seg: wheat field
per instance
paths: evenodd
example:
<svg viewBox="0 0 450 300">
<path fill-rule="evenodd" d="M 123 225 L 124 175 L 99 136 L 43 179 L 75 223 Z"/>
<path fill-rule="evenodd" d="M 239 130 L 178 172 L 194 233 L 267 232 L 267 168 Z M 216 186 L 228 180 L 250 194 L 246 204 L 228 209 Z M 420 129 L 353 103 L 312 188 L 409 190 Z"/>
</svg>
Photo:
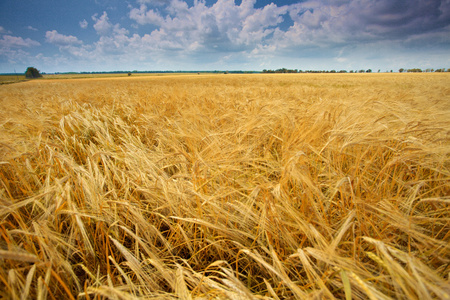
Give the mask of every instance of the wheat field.
<svg viewBox="0 0 450 300">
<path fill-rule="evenodd" d="M 9 299 L 450 299 L 450 74 L 322 74 L 230 75 L 154 76 L 65 80 L 45 79 L 0 86 L 0 296 Z"/>
</svg>

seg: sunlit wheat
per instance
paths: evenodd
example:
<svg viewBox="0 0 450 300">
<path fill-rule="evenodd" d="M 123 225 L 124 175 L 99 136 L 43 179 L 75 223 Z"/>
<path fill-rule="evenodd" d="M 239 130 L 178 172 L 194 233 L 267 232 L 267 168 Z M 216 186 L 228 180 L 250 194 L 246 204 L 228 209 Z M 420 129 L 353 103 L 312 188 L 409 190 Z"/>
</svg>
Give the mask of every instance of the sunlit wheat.
<svg viewBox="0 0 450 300">
<path fill-rule="evenodd" d="M 144 298 L 201 299 L 450 299 L 449 277 L 450 249 L 450 78 L 448 74 L 380 74 L 304 75 L 243 75 L 180 76 L 33 81 L 2 86 L 0 96 L 0 294 L 7 299 L 140 299 Z"/>
</svg>

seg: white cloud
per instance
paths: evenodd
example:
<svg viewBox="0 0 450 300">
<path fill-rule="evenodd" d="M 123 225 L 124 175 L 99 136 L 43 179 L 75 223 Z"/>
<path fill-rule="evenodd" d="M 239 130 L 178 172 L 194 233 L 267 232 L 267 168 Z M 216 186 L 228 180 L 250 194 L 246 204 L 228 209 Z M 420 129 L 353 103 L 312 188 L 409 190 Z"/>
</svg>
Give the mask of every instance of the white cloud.
<svg viewBox="0 0 450 300">
<path fill-rule="evenodd" d="M 88 27 L 88 23 L 84 18 L 83 21 L 80 21 L 79 24 L 82 29 L 86 29 Z"/>
<path fill-rule="evenodd" d="M 38 46 L 42 45 L 39 42 L 32 40 L 28 38 L 24 39 L 21 37 L 17 37 L 9 35 L 4 35 L 0 40 L 0 47 L 4 49 L 19 48 L 25 47 L 29 48 L 34 46 Z"/>
<path fill-rule="evenodd" d="M 10 34 L 12 33 L 8 30 L 7 30 L 2 26 L 0 26 L 0 34 Z"/>
<path fill-rule="evenodd" d="M 167 10 L 170 14 L 177 15 L 182 15 L 188 13 L 189 7 L 187 3 L 183 1 L 179 0 L 172 0 L 169 6 L 167 6 Z"/>
<path fill-rule="evenodd" d="M 39 42 L 32 40 L 28 38 L 17 37 L 9 35 L 3 35 L 0 39 L 0 61 L 6 61 L 10 65 L 14 65 L 19 62 L 28 62 L 30 55 L 31 54 L 23 50 L 23 48 L 30 48 L 37 47 L 41 45 Z M 4 32 L 9 32 L 5 30 Z M 2 27 L 0 30 L 4 28 Z"/>
<path fill-rule="evenodd" d="M 333 64 L 332 68 L 359 68 L 355 61 L 386 61 L 385 57 L 394 53 L 402 54 L 413 47 L 446 48 L 450 45 L 450 1 L 408 0 L 307 0 L 284 6 L 270 4 L 260 8 L 254 8 L 258 0 L 242 0 L 239 6 L 235 0 L 216 0 L 212 1 L 198 0 L 137 0 L 128 6 L 128 17 L 133 23 L 126 28 L 113 22 L 105 11 L 92 16 L 92 23 L 97 35 L 97 41 L 86 44 L 75 36 L 59 34 L 56 30 L 46 32 L 46 41 L 59 47 L 60 53 L 55 56 L 55 62 L 80 67 L 85 65 L 88 71 L 93 65 L 106 71 L 130 68 L 149 69 L 225 69 L 263 66 L 267 68 L 290 67 L 296 64 L 295 68 L 327 68 L 327 64 Z M 16 37 L 0 26 L 0 43 L 3 53 L 9 52 L 8 57 L 23 57 L 26 53 L 20 48 L 41 45 L 37 41 Z M 84 20 L 78 23 L 83 30 L 89 26 L 88 21 Z M 384 52 L 374 59 L 382 47 Z"/>
<path fill-rule="evenodd" d="M 162 16 L 157 12 L 153 10 L 148 10 L 147 12 L 147 6 L 143 4 L 144 5 L 141 5 L 139 9 L 135 8 L 131 9 L 130 13 L 129 15 L 131 19 L 136 21 L 137 23 L 141 25 L 150 24 L 160 25 L 162 24 L 164 20 Z"/>
<path fill-rule="evenodd" d="M 71 36 L 65 36 L 61 35 L 56 32 L 51 34 L 60 39 L 55 39 L 54 44 L 59 44 L 61 53 L 64 55 L 70 54 L 73 58 L 78 60 L 80 62 L 94 62 L 97 64 L 103 62 L 117 63 L 121 61 L 129 60 L 134 55 L 135 50 L 139 48 L 140 42 L 135 40 L 140 40 L 140 37 L 136 34 L 130 37 L 129 35 L 129 31 L 117 24 L 111 24 L 105 11 L 99 19 L 95 14 L 92 18 L 96 21 L 94 27 L 100 36 L 98 40 L 92 44 L 84 44 L 75 37 Z M 134 47 L 128 47 L 133 43 Z M 64 44 L 63 42 L 67 40 Z"/>
<path fill-rule="evenodd" d="M 99 36 L 100 35 L 101 37 L 108 36 L 112 36 L 120 38 L 120 37 L 128 34 L 129 32 L 128 30 L 120 26 L 120 24 L 115 24 L 113 25 L 109 20 L 107 13 L 104 11 L 102 16 L 98 19 L 97 14 L 93 15 L 92 18 L 95 22 L 93 26 Z"/>
<path fill-rule="evenodd" d="M 39 30 L 31 26 L 27 26 L 27 29 L 30 30 L 34 31 L 38 31 Z"/>
<path fill-rule="evenodd" d="M 29 65 L 29 64 L 33 63 L 33 61 L 32 56 L 30 59 L 30 53 L 22 50 L 23 49 L 12 49 L 0 48 L 0 61 L 4 61 L 4 58 L 8 64 L 8 70 L 11 71 L 13 70 L 12 66 L 16 66 L 19 63 L 25 64 Z"/>
<path fill-rule="evenodd" d="M 97 16 L 97 14 L 96 14 L 92 16 L 92 20 L 95 21 L 94 28 L 99 35 L 105 35 L 109 34 L 113 26 L 112 25 L 109 21 L 109 19 L 106 12 L 104 11 L 102 16 L 99 19 Z"/>
<path fill-rule="evenodd" d="M 225 52 L 230 51 L 235 52 L 251 50 L 267 42 L 267 38 L 274 32 L 274 28 L 284 20 L 283 15 L 288 13 L 288 6 L 278 7 L 274 3 L 258 9 L 254 8 L 255 0 L 243 0 L 241 5 L 236 5 L 234 0 L 219 0 L 209 8 L 204 1 L 194 1 L 194 5 L 189 7 L 186 2 L 179 0 L 172 0 L 163 11 L 148 8 L 144 3 L 138 8 L 132 8 L 128 17 L 141 25 L 151 24 L 159 27 L 150 34 L 163 50 L 167 45 L 172 49 L 186 49 L 190 51 L 201 51 L 205 49 L 216 52 Z"/>
<path fill-rule="evenodd" d="M 272 4 L 265 6 L 263 9 L 255 10 L 254 13 L 246 17 L 242 22 L 243 26 L 239 35 L 241 41 L 248 45 L 253 43 L 257 43 L 261 41 L 269 35 L 274 32 L 274 28 L 279 24 L 284 21 L 283 15 L 287 13 L 288 9 L 287 7 L 278 7 L 272 3 Z"/>
<path fill-rule="evenodd" d="M 138 0 L 136 1 L 140 4 L 145 4 L 156 5 L 160 6 L 165 4 L 169 4 L 170 0 Z"/>
<path fill-rule="evenodd" d="M 61 46 L 65 46 L 82 44 L 82 40 L 81 42 L 77 37 L 70 35 L 64 35 L 59 33 L 55 30 L 51 30 L 53 31 L 47 31 L 45 36 L 47 42 L 53 44 Z"/>
<path fill-rule="evenodd" d="M 284 6 L 271 4 L 261 8 L 255 8 L 256 0 L 242 0 L 241 5 L 236 5 L 234 0 L 217 0 L 212 6 L 207 6 L 205 1 L 196 1 L 190 6 L 184 1 L 179 0 L 163 1 L 147 1 L 141 0 L 138 7 L 129 6 L 130 10 L 128 16 L 140 30 L 145 32 L 145 28 L 151 28 L 150 32 L 140 35 L 129 36 L 128 32 L 117 24 L 111 24 L 105 12 L 101 18 L 94 17 L 101 32 L 100 23 L 110 32 L 106 38 L 106 29 L 94 48 L 93 53 L 107 53 L 115 55 L 121 53 L 125 56 L 134 57 L 141 60 L 174 62 L 189 61 L 193 64 L 198 63 L 205 65 L 219 63 L 227 64 L 234 60 L 243 64 L 247 61 L 272 61 L 284 56 L 288 62 L 289 58 L 310 57 L 328 57 L 338 64 L 345 64 L 352 60 L 347 56 L 340 56 L 336 51 L 349 43 L 357 48 L 360 42 L 364 45 L 377 43 L 383 37 L 374 28 L 380 21 L 371 21 L 368 14 L 362 19 L 357 11 L 363 12 L 364 4 L 347 0 L 335 1 L 327 0 L 323 1 L 311 0 Z M 381 14 L 386 13 L 385 17 L 379 16 L 379 20 L 389 19 L 389 15 L 383 7 L 389 7 L 388 1 L 363 0 L 366 5 L 378 5 Z M 281 25 L 285 20 L 291 22 L 290 26 Z M 383 6 L 377 2 L 384 2 L 388 6 Z"/>
<path fill-rule="evenodd" d="M 297 41 L 296 45 L 305 43 L 310 45 L 325 46 L 340 44 L 359 44 L 374 43 L 378 41 L 394 41 L 405 40 L 412 36 L 443 30 L 450 22 L 450 1 L 405 0 L 393 1 L 388 0 L 336 1 L 326 1 L 310 0 L 295 4 L 290 7 L 290 17 L 295 23 L 286 33 L 284 43 L 291 41 Z"/>
</svg>

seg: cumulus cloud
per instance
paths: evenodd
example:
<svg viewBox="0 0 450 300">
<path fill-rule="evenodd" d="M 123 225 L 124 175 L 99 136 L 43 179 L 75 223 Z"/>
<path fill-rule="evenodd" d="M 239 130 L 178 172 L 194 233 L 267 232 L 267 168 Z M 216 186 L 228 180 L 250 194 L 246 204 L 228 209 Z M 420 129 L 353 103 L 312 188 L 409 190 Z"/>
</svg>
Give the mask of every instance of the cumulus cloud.
<svg viewBox="0 0 450 300">
<path fill-rule="evenodd" d="M 170 3 L 170 0 L 137 0 L 138 3 L 142 4 L 157 5 L 157 6 L 166 5 Z"/>
<path fill-rule="evenodd" d="M 28 52 L 23 50 L 25 48 L 29 48 L 36 47 L 42 45 L 38 42 L 27 38 L 18 37 L 9 35 L 3 35 L 0 39 L 0 62 L 4 59 L 10 64 L 14 64 L 19 61 L 26 62 L 30 55 Z M 0 32 L 2 32 L 3 27 L 1 27 Z M 3 30 L 5 33 L 10 31 Z"/>
<path fill-rule="evenodd" d="M 92 19 L 96 22 L 93 26 L 97 33 L 102 38 L 106 36 L 115 37 L 119 39 L 123 36 L 128 34 L 129 32 L 128 30 L 120 26 L 120 24 L 112 24 L 109 20 L 107 13 L 104 11 L 101 17 L 98 18 L 96 14 L 92 16 Z"/>
<path fill-rule="evenodd" d="M 2 26 L 0 26 L 0 34 L 10 34 L 12 33 L 8 30 L 7 30 Z"/>
<path fill-rule="evenodd" d="M 74 36 L 60 34 L 55 30 L 46 32 L 46 41 L 59 46 L 61 59 L 76 59 L 85 63 L 94 62 L 120 70 L 119 64 L 143 66 L 147 63 L 154 69 L 187 68 L 200 64 L 206 68 L 220 68 L 220 64 L 229 66 L 235 63 L 237 68 L 250 63 L 270 68 L 271 61 L 292 63 L 293 59 L 306 59 L 318 64 L 323 56 L 346 68 L 357 68 L 352 63 L 352 54 L 362 60 L 372 60 L 374 49 L 385 49 L 383 55 L 387 56 L 395 50 L 398 54 L 414 46 L 421 47 L 425 44 L 449 47 L 450 43 L 450 0 L 315 0 L 293 1 L 298 3 L 280 6 L 272 3 L 262 7 L 255 7 L 258 0 L 243 0 L 238 5 L 235 0 L 195 1 L 177 0 L 137 0 L 129 6 L 128 17 L 132 22 L 130 31 L 110 19 L 106 11 L 92 16 L 93 26 L 97 34 L 97 40 L 89 44 L 84 43 Z M 29 47 L 38 42 L 13 36 L 0 26 L 0 34 L 4 35 L 0 43 L 9 47 Z M 78 23 L 81 28 L 87 28 L 89 22 L 85 20 Z"/>
<path fill-rule="evenodd" d="M 115 64 L 120 61 L 129 60 L 139 47 L 141 38 L 136 34 L 130 37 L 129 31 L 117 24 L 111 23 L 105 11 L 101 16 L 95 15 L 91 18 L 95 21 L 94 28 L 100 36 L 98 40 L 91 44 L 85 44 L 76 37 L 63 35 L 59 33 L 55 30 L 47 32 L 46 37 L 48 42 L 58 45 L 61 54 L 65 56 L 70 55 L 80 63 L 94 62 L 97 63 L 108 61 Z M 132 43 L 134 47 L 129 47 Z"/>
<path fill-rule="evenodd" d="M 9 35 L 4 35 L 0 40 L 0 47 L 4 49 L 19 48 L 25 47 L 29 48 L 34 46 L 38 46 L 42 45 L 39 42 L 32 40 L 28 38 L 24 39 L 21 37 L 17 37 Z"/>
<path fill-rule="evenodd" d="M 113 26 L 112 25 L 109 21 L 109 19 L 106 12 L 104 11 L 102 15 L 103 16 L 98 17 L 98 14 L 93 15 L 92 18 L 92 20 L 96 23 L 92 26 L 94 26 L 94 28 L 99 35 L 104 35 L 109 34 Z"/>
<path fill-rule="evenodd" d="M 82 40 L 81 42 L 77 37 L 70 35 L 64 35 L 59 33 L 55 30 L 51 30 L 53 31 L 47 31 L 45 36 L 48 43 L 54 44 L 60 46 L 66 46 L 73 45 L 82 44 Z"/>
<path fill-rule="evenodd" d="M 405 0 L 391 1 L 387 0 L 335 1 L 325 1 L 312 0 L 292 5 L 290 15 L 295 24 L 288 30 L 287 34 L 291 40 L 324 43 L 327 39 L 330 43 L 339 42 L 363 42 L 406 39 L 414 35 L 439 30 L 445 30 L 445 27 L 450 25 L 450 0 Z"/>
<path fill-rule="evenodd" d="M 88 27 L 88 23 L 84 18 L 83 20 L 79 22 L 79 24 L 82 29 L 86 29 Z"/>
<path fill-rule="evenodd" d="M 147 6 L 143 4 L 138 8 L 132 8 L 129 15 L 131 19 L 135 20 L 138 24 L 142 25 L 149 24 L 161 25 L 163 23 L 164 19 L 159 13 L 153 10 L 147 10 Z"/>
<path fill-rule="evenodd" d="M 195 1 L 191 7 L 185 1 L 173 0 L 163 8 L 150 8 L 144 4 L 130 10 L 129 17 L 140 25 L 152 24 L 158 27 L 149 36 L 162 45 L 170 46 L 172 50 L 176 48 L 201 51 L 203 49 L 220 52 L 231 51 L 243 51 L 247 49 L 252 49 L 261 43 L 265 43 L 267 38 L 275 31 L 275 27 L 284 21 L 283 15 L 287 14 L 288 6 L 279 7 L 273 3 L 262 8 L 254 8 L 256 0 L 243 0 L 241 4 L 237 6 L 233 0 L 219 0 L 209 8 L 204 1 Z"/>
<path fill-rule="evenodd" d="M 27 26 L 27 29 L 33 31 L 37 31 L 39 30 L 31 26 Z"/>
<path fill-rule="evenodd" d="M 338 56 L 339 49 L 347 49 L 345 53 L 350 53 L 359 47 L 365 51 L 379 45 L 425 42 L 424 38 L 431 32 L 443 43 L 448 43 L 449 39 L 450 1 L 428 0 L 401 0 L 397 1 L 383 0 L 308 0 L 284 6 L 279 6 L 273 3 L 260 8 L 255 8 L 256 0 L 244 0 L 238 5 L 232 0 L 218 0 L 211 4 L 199 0 L 189 4 L 181 0 L 138 0 L 136 7 L 130 5 L 129 18 L 134 21 L 140 32 L 150 31 L 142 35 L 114 34 L 112 29 L 117 27 L 109 22 L 105 12 L 101 18 L 94 17 L 100 33 L 102 27 L 109 29 L 109 38 L 102 36 L 95 46 L 100 49 L 114 49 L 118 52 L 123 51 L 128 53 L 134 49 L 138 57 L 168 56 L 172 60 L 176 57 L 202 61 L 230 61 L 226 57 L 267 60 L 271 57 L 284 56 L 289 57 L 325 56 L 338 57 L 335 61 L 342 63 L 349 62 L 348 57 Z"/>
</svg>

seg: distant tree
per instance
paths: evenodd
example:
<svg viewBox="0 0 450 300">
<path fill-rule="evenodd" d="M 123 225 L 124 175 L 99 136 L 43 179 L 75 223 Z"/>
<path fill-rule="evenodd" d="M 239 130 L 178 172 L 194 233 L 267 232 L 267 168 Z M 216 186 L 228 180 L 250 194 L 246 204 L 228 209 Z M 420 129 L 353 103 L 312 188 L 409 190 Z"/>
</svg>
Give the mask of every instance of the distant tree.
<svg viewBox="0 0 450 300">
<path fill-rule="evenodd" d="M 128 76 L 131 76 L 131 72 L 128 72 Z"/>
<path fill-rule="evenodd" d="M 399 71 L 399 73 L 402 73 L 404 70 L 404 68 L 400 68 Z"/>
<path fill-rule="evenodd" d="M 30 79 L 42 77 L 42 74 L 41 76 L 40 71 L 33 67 L 28 67 L 25 73 L 26 78 L 28 78 Z"/>
<path fill-rule="evenodd" d="M 370 69 L 366 70 L 366 73 L 371 73 L 372 71 L 373 70 Z"/>
</svg>

